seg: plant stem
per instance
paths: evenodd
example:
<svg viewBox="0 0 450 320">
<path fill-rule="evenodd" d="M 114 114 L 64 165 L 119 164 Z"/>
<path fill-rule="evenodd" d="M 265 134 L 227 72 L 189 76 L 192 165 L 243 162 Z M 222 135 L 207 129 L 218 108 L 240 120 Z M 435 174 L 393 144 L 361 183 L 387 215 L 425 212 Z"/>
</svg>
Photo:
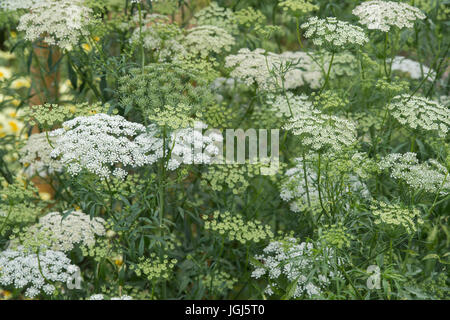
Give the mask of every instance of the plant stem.
<svg viewBox="0 0 450 320">
<path fill-rule="evenodd" d="M 329 81 L 329 79 L 331 68 L 334 60 L 334 56 L 335 54 L 333 51 L 332 54 L 330 62 L 326 76 L 324 84 L 321 89 L 320 88 L 319 95 L 320 95 L 327 85 Z"/>
</svg>

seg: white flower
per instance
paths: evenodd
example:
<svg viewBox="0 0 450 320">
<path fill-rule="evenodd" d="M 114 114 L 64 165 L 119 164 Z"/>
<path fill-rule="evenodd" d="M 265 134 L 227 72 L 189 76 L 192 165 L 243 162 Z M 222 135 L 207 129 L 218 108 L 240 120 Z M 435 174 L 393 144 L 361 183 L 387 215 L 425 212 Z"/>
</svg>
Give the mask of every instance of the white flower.
<svg viewBox="0 0 450 320">
<path fill-rule="evenodd" d="M 447 169 L 441 164 L 434 159 L 430 159 L 426 162 L 420 163 L 415 153 L 407 152 L 409 153 L 402 154 L 396 153 L 390 154 L 382 159 L 379 164 L 379 169 L 384 170 L 389 169 L 391 173 L 391 177 L 403 181 L 412 188 L 418 190 L 423 190 L 430 193 L 436 193 L 439 191 L 441 195 L 446 195 L 450 190 L 450 178 Z"/>
<path fill-rule="evenodd" d="M 307 85 L 314 89 L 319 88 L 322 80 L 322 74 L 320 68 L 313 60 L 313 56 L 303 52 L 286 52 L 279 54 L 268 52 L 262 49 L 256 49 L 252 51 L 247 48 L 241 48 L 236 55 L 230 55 L 226 57 L 225 67 L 233 69 L 230 74 L 231 76 L 239 79 L 248 85 L 257 84 L 260 89 L 271 91 L 284 87 L 286 89 L 293 89 L 303 85 Z"/>
<path fill-rule="evenodd" d="M 34 134 L 29 137 L 25 146 L 19 151 L 20 157 L 19 161 L 25 166 L 25 173 L 29 178 L 37 174 L 42 177 L 46 177 L 47 171 L 51 172 L 62 170 L 62 165 L 59 161 L 52 159 L 50 155 L 53 150 L 49 143 L 49 139 L 53 146 L 54 146 L 56 138 L 54 137 L 47 139 L 46 133 L 41 133 L 37 134 Z"/>
<path fill-rule="evenodd" d="M 50 295 L 55 289 L 53 282 L 66 283 L 71 280 L 78 267 L 71 264 L 70 259 L 66 257 L 64 253 L 56 251 L 47 250 L 38 254 L 27 252 L 21 246 L 14 250 L 8 249 L 0 253 L 0 284 L 6 286 L 10 285 L 18 289 L 27 288 L 25 295 L 31 298 L 43 292 Z"/>
<path fill-rule="evenodd" d="M 420 79 L 426 76 L 430 73 L 427 79 L 429 81 L 433 81 L 436 75 L 436 72 L 416 61 L 406 58 L 402 56 L 396 56 L 392 62 L 391 71 L 400 71 L 405 73 L 409 73 L 409 76 L 413 79 Z"/>
<path fill-rule="evenodd" d="M 308 100 L 308 96 L 304 95 L 295 95 L 290 92 L 287 92 L 286 95 L 268 95 L 267 99 L 268 99 L 267 103 L 276 116 L 280 118 L 288 118 L 297 114 L 310 111 L 313 107 L 312 102 Z"/>
<path fill-rule="evenodd" d="M 7 11 L 13 11 L 21 9 L 29 9 L 37 0 L 0 0 L 0 9 Z"/>
<path fill-rule="evenodd" d="M 314 151 L 329 151 L 336 152 L 341 150 L 343 146 L 349 146 L 356 142 L 356 125 L 352 122 L 348 120 L 331 115 L 323 114 L 321 111 L 314 109 L 307 110 L 306 107 L 303 111 L 293 116 L 283 128 L 287 130 L 291 130 L 294 135 L 299 136 L 302 145 L 307 147 Z"/>
<path fill-rule="evenodd" d="M 274 290 L 280 287 L 279 283 L 285 279 L 288 283 L 297 282 L 293 294 L 293 298 L 298 298 L 304 295 L 311 297 L 319 295 L 331 283 L 330 279 L 337 277 L 343 278 L 338 270 L 333 273 L 334 266 L 329 263 L 336 260 L 339 266 L 343 263 L 342 259 L 334 258 L 335 252 L 329 248 L 314 248 L 314 244 L 305 242 L 300 243 L 296 238 L 287 238 L 282 240 L 270 242 L 268 246 L 263 249 L 263 254 L 255 256 L 255 259 L 260 261 L 261 265 L 252 264 L 256 267 L 251 276 L 257 279 L 265 275 L 269 278 L 269 283 L 265 290 L 266 294 L 270 295 L 274 295 Z M 324 263 L 329 264 L 329 270 L 324 273 L 317 268 L 317 263 Z"/>
<path fill-rule="evenodd" d="M 223 51 L 230 51 L 235 42 L 234 38 L 225 30 L 216 26 L 206 25 L 195 27 L 189 30 L 182 43 L 186 50 L 194 55 L 198 55 L 203 58 L 208 57 L 211 53 L 215 53 L 219 54 Z"/>
<path fill-rule="evenodd" d="M 448 132 L 450 125 L 450 110 L 446 107 L 436 102 L 423 97 L 415 96 L 411 96 L 408 94 L 403 94 L 393 98 L 391 102 L 387 107 L 394 118 L 401 124 L 409 127 L 414 130 L 418 129 L 426 131 L 436 132 L 440 137 L 445 138 Z"/>
<path fill-rule="evenodd" d="M 203 134 L 203 130 L 207 128 L 207 125 L 201 122 L 196 122 L 194 128 L 188 128 L 176 130 L 171 136 L 171 141 L 168 148 L 172 149 L 171 156 L 168 165 L 169 170 L 172 170 L 178 167 L 182 164 L 208 164 L 212 162 L 213 158 L 219 154 L 221 150 L 217 144 L 217 142 L 222 143 L 223 137 L 220 133 L 213 131 L 208 134 Z"/>
<path fill-rule="evenodd" d="M 47 240 L 50 249 L 57 251 L 67 252 L 72 250 L 76 244 L 91 246 L 96 243 L 96 236 L 101 236 L 105 235 L 105 222 L 102 218 L 96 217 L 92 218 L 88 215 L 79 211 L 75 211 L 70 213 L 66 212 L 62 214 L 58 212 L 51 212 L 39 219 L 39 223 L 31 227 L 26 230 L 26 237 L 25 241 L 33 241 L 34 238 Z"/>
<path fill-rule="evenodd" d="M 63 128 L 51 132 L 50 136 L 57 137 L 55 149 L 51 153 L 51 157 L 61 157 L 60 161 L 66 166 L 69 173 L 76 175 L 85 169 L 101 178 L 106 178 L 112 175 L 122 179 L 126 174 L 125 169 L 139 167 L 154 163 L 163 156 L 162 140 L 156 137 L 157 131 L 154 125 L 146 129 L 142 124 L 127 121 L 121 116 L 110 116 L 106 114 L 97 114 L 92 116 L 81 116 L 63 123 Z M 122 170 L 117 169 L 116 165 L 120 165 Z"/>
<path fill-rule="evenodd" d="M 21 31 L 25 31 L 25 40 L 34 41 L 42 37 L 45 42 L 50 45 L 54 45 L 64 49 L 69 50 L 74 46 L 78 44 L 79 37 L 83 35 L 87 35 L 86 25 L 90 22 L 90 18 L 92 13 L 91 9 L 83 6 L 81 0 L 43 0 L 33 3 L 30 8 L 30 12 L 21 16 L 17 30 Z"/>
<path fill-rule="evenodd" d="M 333 17 L 328 17 L 324 19 L 321 19 L 317 17 L 311 17 L 307 22 L 301 25 L 301 28 L 306 30 L 304 36 L 307 38 L 311 38 L 314 44 L 318 46 L 324 46 L 331 50 L 342 49 L 346 49 L 350 46 L 356 45 L 361 46 L 368 42 L 368 38 L 361 27 L 352 25 L 347 22 L 338 20 Z"/>
<path fill-rule="evenodd" d="M 352 12 L 355 15 L 359 17 L 361 24 L 366 25 L 368 29 L 373 29 L 387 32 L 394 26 L 400 29 L 405 28 L 412 28 L 416 20 L 418 19 L 422 20 L 426 18 L 425 14 L 420 10 L 408 4 L 400 2 L 386 1 L 374 0 L 376 1 L 367 1 L 357 6 Z"/>
</svg>

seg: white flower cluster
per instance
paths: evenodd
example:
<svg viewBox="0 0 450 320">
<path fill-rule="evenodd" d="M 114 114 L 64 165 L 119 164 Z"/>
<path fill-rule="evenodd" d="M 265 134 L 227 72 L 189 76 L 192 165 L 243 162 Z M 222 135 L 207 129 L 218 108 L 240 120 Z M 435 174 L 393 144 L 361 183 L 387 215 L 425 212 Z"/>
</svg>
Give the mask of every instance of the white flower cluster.
<svg viewBox="0 0 450 320">
<path fill-rule="evenodd" d="M 205 25 L 191 28 L 185 37 L 184 36 L 183 43 L 184 47 L 191 53 L 195 55 L 199 55 L 200 57 L 205 58 L 209 56 L 213 52 L 217 54 L 221 53 L 223 51 L 230 51 L 232 46 L 235 44 L 235 39 L 225 30 L 219 27 L 210 25 Z"/>
<path fill-rule="evenodd" d="M 267 98 L 268 99 L 267 103 L 276 116 L 280 118 L 288 118 L 295 115 L 306 111 L 307 112 L 313 109 L 313 105 L 311 101 L 308 101 L 309 97 L 303 94 L 301 95 L 295 95 L 291 92 L 287 92 L 286 96 L 282 95 L 275 95 L 269 94 Z"/>
<path fill-rule="evenodd" d="M 195 14 L 194 17 L 197 25 L 213 25 L 224 29 L 231 33 L 237 29 L 233 12 L 230 8 L 225 8 L 221 7 L 215 2 L 211 2 L 210 5 L 202 9 Z"/>
<path fill-rule="evenodd" d="M 441 164 L 434 159 L 430 159 L 426 162 L 420 163 L 416 153 L 409 152 L 402 154 L 396 153 L 390 154 L 382 159 L 379 164 L 379 168 L 382 170 L 390 169 L 391 177 L 403 181 L 412 188 L 418 190 L 423 190 L 430 193 L 435 193 L 439 192 L 442 195 L 447 195 L 450 191 L 450 178 L 447 169 Z"/>
<path fill-rule="evenodd" d="M 446 107 L 436 102 L 423 97 L 413 96 L 412 97 L 408 94 L 403 94 L 393 98 L 391 102 L 387 107 L 394 118 L 401 124 L 409 127 L 414 130 L 419 129 L 426 131 L 432 131 L 437 133 L 440 137 L 445 138 L 448 132 L 450 125 L 450 110 Z"/>
<path fill-rule="evenodd" d="M 334 270 L 330 262 L 334 260 L 334 251 L 329 248 L 324 248 L 317 250 L 312 243 L 301 242 L 294 238 L 288 238 L 284 240 L 271 242 L 267 247 L 263 249 L 263 254 L 254 257 L 261 262 L 257 266 L 254 262 L 255 269 L 252 273 L 252 277 L 257 279 L 263 276 L 268 276 L 269 283 L 265 291 L 267 295 L 273 295 L 280 287 L 278 282 L 282 282 L 284 278 L 290 283 L 297 282 L 292 295 L 293 298 L 299 298 L 306 295 L 309 298 L 320 295 L 325 288 L 331 283 L 331 280 L 337 277 L 341 278 L 340 272 Z M 317 269 L 317 264 L 326 261 L 329 265 L 328 270 L 323 270 Z M 342 264 L 342 259 L 336 259 L 338 264 Z"/>
<path fill-rule="evenodd" d="M 315 89 L 320 87 L 322 79 L 322 74 L 319 67 L 307 53 L 303 52 L 286 52 L 278 54 L 267 52 L 263 49 L 256 49 L 252 51 L 247 48 L 241 48 L 236 55 L 230 55 L 226 57 L 225 67 L 233 69 L 229 75 L 239 79 L 249 86 L 255 84 L 262 90 L 272 91 L 282 87 L 284 82 L 285 89 L 292 89 L 306 84 Z M 276 71 L 281 69 L 286 69 L 284 75 Z"/>
<path fill-rule="evenodd" d="M 301 25 L 301 28 L 306 30 L 304 36 L 307 38 L 311 38 L 314 44 L 318 46 L 324 46 L 326 48 L 334 51 L 340 49 L 346 49 L 350 46 L 358 45 L 361 46 L 368 42 L 368 38 L 362 28 L 352 25 L 347 22 L 338 20 L 333 17 L 328 17 L 324 19 L 321 19 L 317 17 L 311 17 L 307 22 Z"/>
<path fill-rule="evenodd" d="M 32 4 L 29 12 L 21 16 L 17 30 L 21 31 L 25 31 L 25 40 L 34 41 L 42 37 L 47 44 L 57 46 L 63 49 L 69 50 L 74 46 L 78 44 L 79 37 L 87 34 L 86 26 L 90 21 L 92 10 L 82 5 L 82 1 L 78 0 L 42 0 Z"/>
<path fill-rule="evenodd" d="M 34 237 L 38 238 L 43 237 L 49 241 L 50 249 L 57 251 L 67 252 L 72 250 L 76 244 L 92 246 L 96 243 L 95 237 L 105 235 L 106 231 L 104 227 L 105 223 L 104 219 L 98 217 L 92 218 L 88 215 L 79 211 L 75 211 L 75 212 L 61 214 L 58 212 L 52 212 L 39 219 L 39 223 L 27 229 L 27 241 Z"/>
<path fill-rule="evenodd" d="M 230 76 L 242 80 L 245 84 L 250 86 L 256 84 L 262 89 L 269 90 L 274 88 L 273 81 L 270 71 L 272 70 L 272 57 L 266 55 L 266 51 L 263 49 L 256 49 L 253 51 L 247 48 L 241 48 L 237 54 L 227 56 L 225 66 L 227 68 L 233 68 L 233 70 L 230 74 Z"/>
<path fill-rule="evenodd" d="M 42 177 L 47 176 L 47 169 L 49 173 L 62 170 L 62 164 L 58 161 L 50 157 L 52 150 L 53 150 L 48 141 L 54 146 L 56 140 L 55 136 L 47 139 L 46 133 L 38 133 L 30 136 L 27 141 L 25 146 L 20 149 L 20 162 L 26 167 L 24 172 L 29 178 L 37 174 Z"/>
<path fill-rule="evenodd" d="M 13 11 L 21 9 L 28 9 L 38 0 L 0 0 L 0 9 L 7 11 Z"/>
<path fill-rule="evenodd" d="M 353 9 L 352 13 L 360 18 L 360 23 L 367 26 L 368 29 L 380 30 L 387 33 L 391 27 L 398 27 L 399 29 L 406 28 L 412 28 L 416 20 L 418 19 L 422 20 L 426 18 L 425 14 L 419 9 L 405 3 L 399 2 L 375 0 L 364 2 Z"/>
<path fill-rule="evenodd" d="M 283 128 L 287 130 L 291 130 L 293 134 L 300 137 L 302 145 L 307 147 L 316 152 L 323 151 L 327 151 L 336 152 L 341 150 L 343 146 L 349 146 L 356 142 L 356 125 L 351 121 L 332 115 L 327 115 L 316 109 L 306 110 L 293 116 Z"/>
<path fill-rule="evenodd" d="M 173 146 L 171 156 L 168 165 L 168 169 L 171 170 L 175 169 L 182 164 L 208 164 L 213 161 L 214 157 L 218 156 L 221 151 L 220 147 L 223 142 L 223 137 L 221 133 L 212 131 L 207 134 L 203 134 L 202 130 L 207 128 L 207 125 L 201 122 L 196 122 L 194 128 L 187 128 L 176 130 L 171 136 L 171 142 L 169 147 Z"/>
<path fill-rule="evenodd" d="M 420 79 L 426 76 L 429 72 L 430 74 L 427 79 L 429 81 L 433 81 L 436 75 L 435 71 L 416 61 L 406 58 L 402 56 L 397 56 L 392 60 L 391 71 L 400 71 L 405 73 L 409 73 L 409 76 L 413 79 Z"/>
<path fill-rule="evenodd" d="M 63 128 L 52 131 L 49 135 L 57 137 L 55 149 L 51 153 L 51 157 L 61 157 L 60 161 L 66 166 L 69 173 L 76 175 L 80 173 L 83 168 L 97 175 L 101 178 L 106 178 L 112 175 L 120 179 L 124 178 L 127 174 L 126 167 L 139 167 L 153 163 L 163 156 L 162 140 L 156 137 L 157 132 L 156 127 L 152 126 L 146 129 L 143 125 L 127 121 L 121 116 L 111 116 L 102 113 L 91 116 L 81 116 L 63 123 Z M 118 165 L 123 167 L 116 167 Z"/>
<path fill-rule="evenodd" d="M 48 295 L 54 294 L 55 286 L 50 282 L 56 282 L 67 283 L 72 280 L 73 276 L 80 269 L 75 265 L 71 264 L 70 260 L 64 253 L 50 250 L 37 254 L 28 252 L 21 247 L 14 250 L 6 250 L 0 253 L 0 284 L 6 286 L 10 285 L 18 289 L 26 288 L 25 296 L 32 298 L 43 292 Z"/>
</svg>

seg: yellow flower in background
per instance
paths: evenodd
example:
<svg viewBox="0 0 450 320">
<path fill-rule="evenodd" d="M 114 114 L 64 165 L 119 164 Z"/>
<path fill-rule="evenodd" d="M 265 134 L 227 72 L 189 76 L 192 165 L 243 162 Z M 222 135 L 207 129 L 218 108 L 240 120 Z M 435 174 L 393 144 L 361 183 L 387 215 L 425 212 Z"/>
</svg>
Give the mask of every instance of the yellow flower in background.
<svg viewBox="0 0 450 320">
<path fill-rule="evenodd" d="M 114 262 L 114 264 L 120 268 L 122 266 L 123 262 L 123 257 L 121 255 L 117 255 L 119 256 L 116 256 L 113 258 Z"/>
<path fill-rule="evenodd" d="M 16 133 L 20 130 L 19 129 L 18 123 L 12 120 L 8 122 L 9 126 L 10 126 L 10 130 L 14 133 Z"/>
<path fill-rule="evenodd" d="M 83 43 L 82 46 L 83 49 L 87 52 L 91 51 L 91 46 L 87 43 Z"/>
<path fill-rule="evenodd" d="M 96 43 L 97 42 L 101 39 L 97 36 L 94 36 L 93 39 Z"/>
<path fill-rule="evenodd" d="M 0 59 L 9 60 L 11 60 L 15 58 L 15 54 L 13 53 L 7 52 L 9 51 L 4 51 L 0 50 Z"/>
<path fill-rule="evenodd" d="M 0 66 L 0 81 L 2 81 L 10 78 L 12 74 L 11 71 L 11 69 L 9 68 L 4 67 Z"/>
<path fill-rule="evenodd" d="M 76 106 L 75 105 L 71 105 L 69 108 L 69 111 L 73 114 L 75 114 L 77 110 Z"/>
<path fill-rule="evenodd" d="M 18 120 L 18 115 L 15 108 L 6 108 L 0 111 L 0 136 L 11 135 L 19 136 L 21 132 L 24 127 L 24 123 Z M 2 97 L 0 97 L 0 101 L 2 101 Z"/>
<path fill-rule="evenodd" d="M 17 37 L 17 33 L 15 31 L 11 31 L 10 34 L 10 35 L 12 38 L 16 38 Z"/>
<path fill-rule="evenodd" d="M 10 87 L 13 89 L 29 88 L 30 88 L 31 84 L 31 80 L 28 78 L 22 78 L 24 77 L 13 80 Z"/>
<path fill-rule="evenodd" d="M 40 199 L 44 201 L 49 201 L 51 198 L 51 194 L 50 194 L 46 192 L 40 192 L 39 195 Z"/>
<path fill-rule="evenodd" d="M 10 291 L 4 290 L 0 290 L 0 296 L 1 296 L 6 300 L 11 298 L 12 297 L 12 293 Z"/>
</svg>

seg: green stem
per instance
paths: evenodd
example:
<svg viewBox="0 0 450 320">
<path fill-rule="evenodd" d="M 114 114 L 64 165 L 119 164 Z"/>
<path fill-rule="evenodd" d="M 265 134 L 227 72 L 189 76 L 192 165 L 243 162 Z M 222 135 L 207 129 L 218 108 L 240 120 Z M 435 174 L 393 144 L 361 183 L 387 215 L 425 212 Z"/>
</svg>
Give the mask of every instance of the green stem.
<svg viewBox="0 0 450 320">
<path fill-rule="evenodd" d="M 305 159 L 305 152 L 303 152 L 303 160 L 302 162 L 303 166 L 303 170 L 305 183 L 305 187 L 307 195 L 308 206 L 311 207 L 311 204 L 309 190 L 307 176 L 306 164 Z"/>
<path fill-rule="evenodd" d="M 301 49 L 303 49 L 303 45 L 301 40 L 300 25 L 300 21 L 299 17 L 297 17 L 296 22 L 296 27 L 297 39 L 299 43 Z"/>
<path fill-rule="evenodd" d="M 333 51 L 330 62 L 326 76 L 324 84 L 321 89 L 320 88 L 319 95 L 320 95 L 327 85 L 329 81 L 329 79 L 331 68 L 334 60 L 334 56 L 335 54 Z"/>
<path fill-rule="evenodd" d="M 140 41 L 141 57 L 141 64 L 142 72 L 144 72 L 145 60 L 145 56 L 143 43 L 142 24 L 142 13 L 141 4 L 139 3 L 138 2 L 139 20 L 139 37 Z"/>
<path fill-rule="evenodd" d="M 384 69 L 386 77 L 389 81 L 390 77 L 390 73 L 388 72 L 387 63 L 387 48 L 389 39 L 388 32 L 385 33 L 384 50 Z"/>
</svg>

